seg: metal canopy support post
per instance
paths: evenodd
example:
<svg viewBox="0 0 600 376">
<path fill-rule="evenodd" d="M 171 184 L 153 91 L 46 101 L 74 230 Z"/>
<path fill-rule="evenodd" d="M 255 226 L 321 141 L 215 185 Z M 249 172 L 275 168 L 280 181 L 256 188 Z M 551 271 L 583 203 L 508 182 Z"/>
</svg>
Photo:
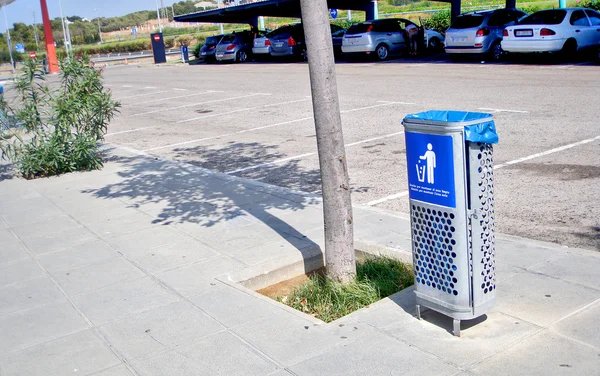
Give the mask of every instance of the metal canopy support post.
<svg viewBox="0 0 600 376">
<path fill-rule="evenodd" d="M 559 8 L 566 8 L 566 0 L 559 0 Z"/>
<path fill-rule="evenodd" d="M 40 0 L 40 3 L 42 15 L 47 55 L 48 59 L 49 73 L 56 73 L 60 71 L 58 64 L 52 31 L 47 7 L 46 0 Z"/>
<path fill-rule="evenodd" d="M 366 5 L 366 10 L 365 8 L 366 15 L 366 19 L 367 21 L 376 20 L 378 19 L 378 6 L 377 1 L 372 1 Z"/>
<path fill-rule="evenodd" d="M 451 3 L 451 21 L 453 21 L 455 20 L 457 16 L 461 14 L 461 0 L 452 0 Z"/>
<path fill-rule="evenodd" d="M 516 8 L 516 0 L 506 0 L 506 3 L 505 8 L 509 9 L 513 9 Z"/>
</svg>

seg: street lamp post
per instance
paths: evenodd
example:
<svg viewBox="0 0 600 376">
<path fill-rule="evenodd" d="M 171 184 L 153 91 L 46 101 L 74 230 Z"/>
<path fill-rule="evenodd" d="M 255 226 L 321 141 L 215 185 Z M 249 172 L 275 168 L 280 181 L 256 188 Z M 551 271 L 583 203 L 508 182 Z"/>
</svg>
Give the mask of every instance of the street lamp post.
<svg viewBox="0 0 600 376">
<path fill-rule="evenodd" d="M 156 0 L 157 16 L 159 28 L 159 30 L 162 34 L 162 27 L 160 17 L 160 12 L 159 7 L 158 0 Z"/>
<path fill-rule="evenodd" d="M 98 16 L 97 9 L 94 9 L 96 13 L 98 24 L 98 29 L 99 33 L 100 43 L 103 43 L 103 40 L 101 31 L 100 18 Z"/>
<path fill-rule="evenodd" d="M 15 64 L 12 53 L 12 44 L 11 39 L 8 22 L 6 12 L 5 6 L 2 6 L 3 11 L 6 25 L 7 37 L 7 42 L 8 48 L 11 64 L 11 69 L 14 74 L 15 71 Z"/>
<path fill-rule="evenodd" d="M 65 26 L 65 22 L 63 14 L 62 5 L 60 0 L 59 1 L 59 6 L 61 19 L 63 32 L 63 36 L 65 48 L 67 56 L 68 57 L 69 56 L 69 52 L 68 43 L 67 34 Z"/>
</svg>

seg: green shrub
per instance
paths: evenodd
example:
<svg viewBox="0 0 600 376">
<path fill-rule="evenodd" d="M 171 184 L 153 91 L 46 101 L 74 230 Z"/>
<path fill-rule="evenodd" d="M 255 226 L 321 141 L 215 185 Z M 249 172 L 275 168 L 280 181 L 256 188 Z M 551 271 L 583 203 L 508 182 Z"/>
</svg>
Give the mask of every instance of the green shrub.
<svg viewBox="0 0 600 376">
<path fill-rule="evenodd" d="M 102 157 L 99 151 L 99 141 L 103 140 L 108 124 L 113 118 L 120 104 L 112 100 L 111 93 L 102 86 L 101 72 L 91 68 L 87 56 L 82 59 L 71 58 L 60 62 L 61 69 L 59 87 L 55 90 L 50 89 L 35 60 L 29 59 L 25 62 L 24 68 L 14 81 L 18 107 L 12 108 L 2 99 L 0 105 L 2 119 L 7 119 L 6 126 L 0 129 L 0 158 L 12 160 L 26 179 L 60 174 L 69 172 L 98 169 L 102 167 Z"/>
<path fill-rule="evenodd" d="M 578 6 L 584 7 L 597 10 L 598 11 L 600 11 L 600 0 L 587 0 L 580 2 Z"/>
<path fill-rule="evenodd" d="M 437 31 L 443 33 L 450 27 L 451 21 L 451 14 L 449 10 L 443 10 L 438 12 L 433 13 L 430 17 L 423 19 L 423 23 L 426 28 L 432 29 Z"/>
</svg>

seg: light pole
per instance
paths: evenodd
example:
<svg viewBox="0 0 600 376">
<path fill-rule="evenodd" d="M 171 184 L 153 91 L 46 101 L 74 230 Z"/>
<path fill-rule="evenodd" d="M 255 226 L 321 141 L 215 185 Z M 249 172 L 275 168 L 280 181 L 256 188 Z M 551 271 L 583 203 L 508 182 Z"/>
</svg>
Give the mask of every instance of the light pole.
<svg viewBox="0 0 600 376">
<path fill-rule="evenodd" d="M 58 0 L 59 4 L 60 13 L 62 25 L 63 32 L 63 36 L 67 57 L 68 59 L 69 53 L 68 42 L 67 38 L 67 34 L 65 26 L 65 22 L 63 14 L 62 5 L 60 0 Z"/>
<path fill-rule="evenodd" d="M 33 12 L 33 19 L 34 33 L 36 44 L 36 50 L 39 50 L 39 41 L 38 28 L 36 22 L 35 12 Z"/>
<path fill-rule="evenodd" d="M 98 24 L 98 28 L 100 40 L 100 43 L 103 43 L 103 40 L 101 30 L 100 19 L 97 12 L 97 9 L 94 9 L 94 10 L 96 13 Z"/>
<path fill-rule="evenodd" d="M 14 74 L 15 71 L 15 64 L 12 53 L 12 46 L 11 39 L 8 22 L 6 12 L 5 6 L 2 6 L 3 11 L 6 25 L 7 37 L 7 42 L 8 48 L 11 64 L 11 69 Z"/>
<path fill-rule="evenodd" d="M 159 7 L 158 0 L 156 0 L 157 16 L 158 23 L 159 27 L 159 31 L 162 33 L 162 27 L 160 17 L 160 13 Z"/>
</svg>

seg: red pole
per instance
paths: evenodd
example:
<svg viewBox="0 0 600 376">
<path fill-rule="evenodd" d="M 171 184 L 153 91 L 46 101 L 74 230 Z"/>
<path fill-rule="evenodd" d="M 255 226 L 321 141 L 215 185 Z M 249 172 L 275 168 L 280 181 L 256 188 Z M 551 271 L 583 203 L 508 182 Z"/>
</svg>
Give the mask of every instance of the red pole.
<svg viewBox="0 0 600 376">
<path fill-rule="evenodd" d="M 59 71 L 58 61 L 56 56 L 56 52 L 54 43 L 51 25 L 47 8 L 46 0 L 40 0 L 44 30 L 49 69 L 49 73 L 55 73 Z"/>
</svg>

